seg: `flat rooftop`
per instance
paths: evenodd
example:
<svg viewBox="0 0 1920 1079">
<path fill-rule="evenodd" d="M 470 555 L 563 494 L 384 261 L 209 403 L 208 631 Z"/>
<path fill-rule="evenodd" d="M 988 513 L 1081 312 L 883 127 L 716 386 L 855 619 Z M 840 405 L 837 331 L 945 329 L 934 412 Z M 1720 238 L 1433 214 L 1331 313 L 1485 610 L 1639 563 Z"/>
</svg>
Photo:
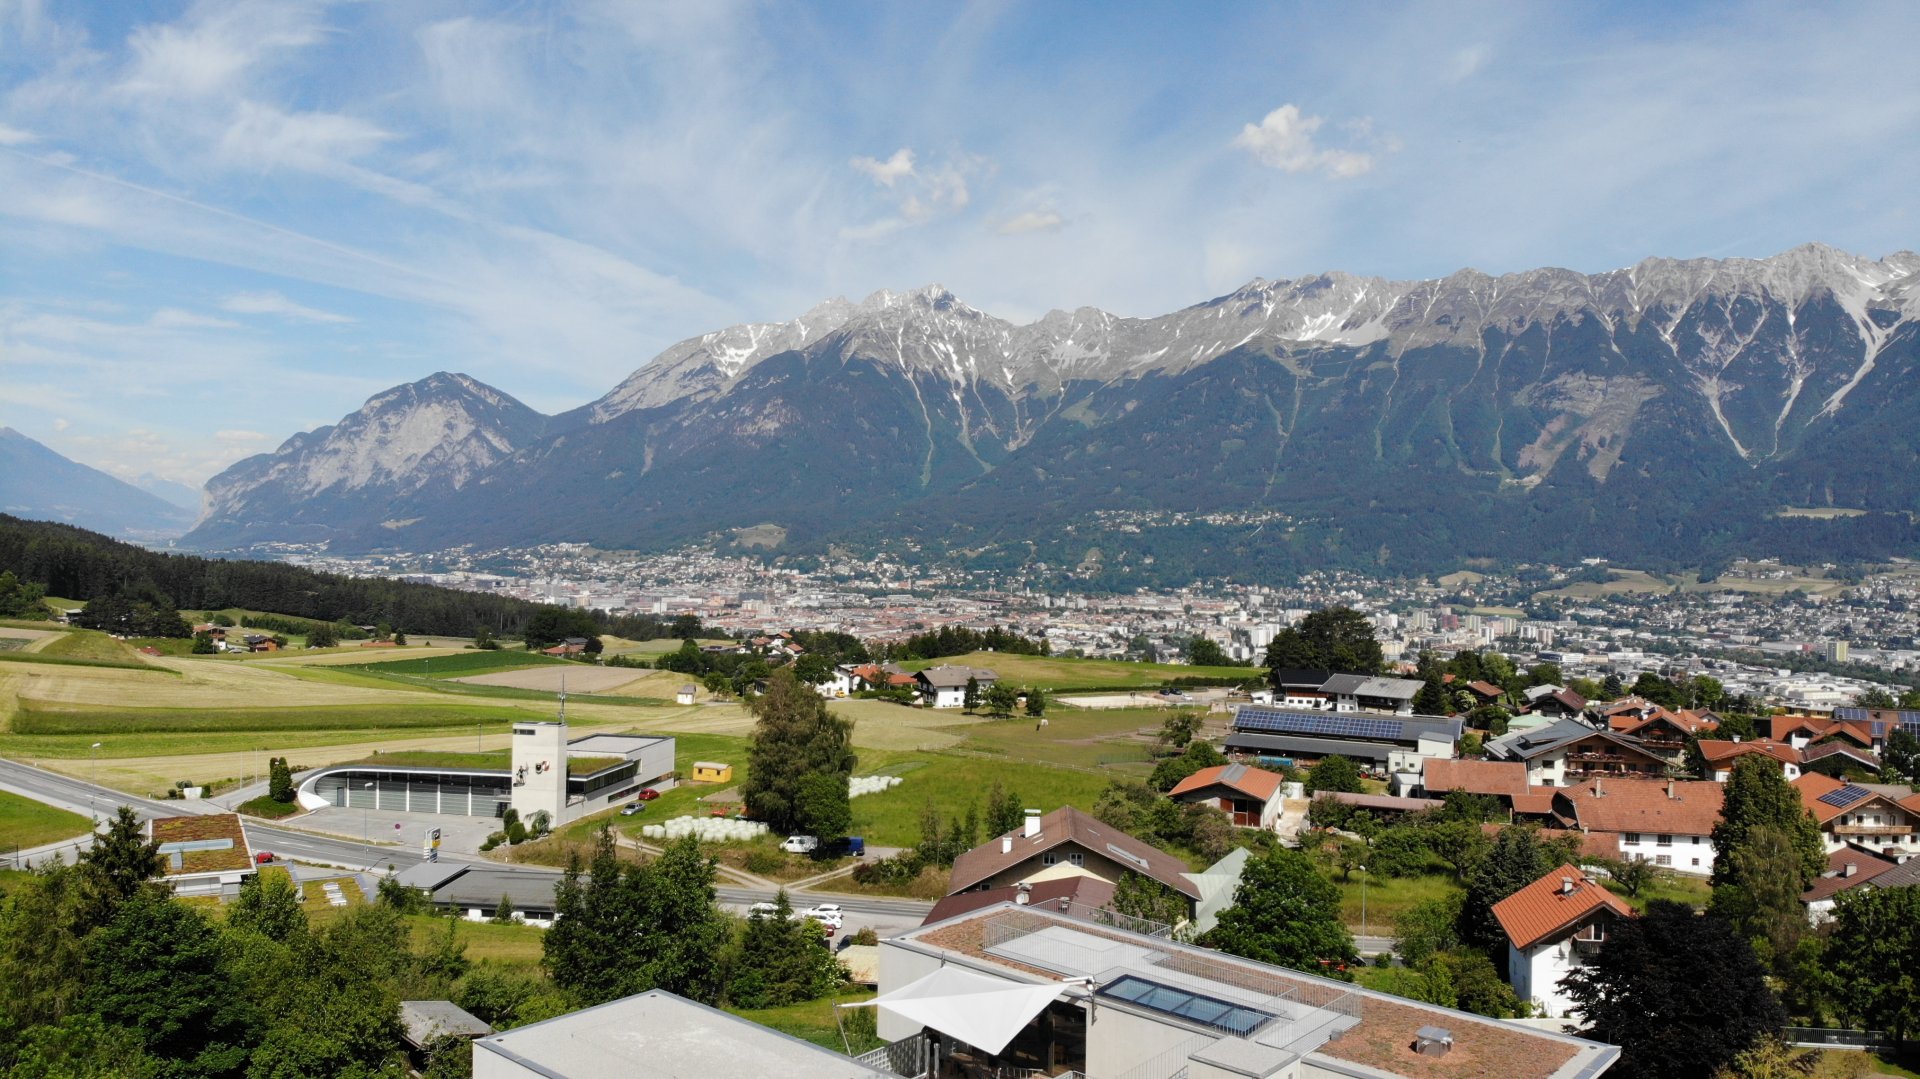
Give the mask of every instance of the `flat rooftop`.
<svg viewBox="0 0 1920 1079">
<path fill-rule="evenodd" d="M 1193 1056 L 1238 1065 L 1258 1075 L 1309 1053 L 1414 1079 L 1566 1079 L 1597 1074 L 1617 1058 L 1618 1048 L 1370 991 L 1357 985 L 1262 964 L 1209 950 L 1077 919 L 1033 905 L 1004 904 L 919 928 L 882 944 L 943 953 L 984 971 L 997 967 L 1019 980 L 1091 978 L 1100 1006 L 1129 1008 L 1219 1039 Z M 1441 1027 L 1453 1033 L 1453 1047 L 1445 1056 L 1423 1056 L 1413 1050 L 1421 1027 Z"/>
<path fill-rule="evenodd" d="M 151 837 L 158 844 L 163 863 L 163 875 L 169 877 L 214 872 L 237 872 L 253 868 L 254 862 L 240 819 L 234 814 L 208 814 L 160 818 L 151 821 Z"/>
<path fill-rule="evenodd" d="M 475 1074 L 504 1074 L 481 1059 L 490 1053 L 508 1059 L 530 1074 L 566 1076 L 570 1079 L 629 1079 L 641 1075 L 675 1079 L 726 1079 L 730 1077 L 780 1077 L 784 1079 L 890 1079 L 892 1073 L 871 1068 L 843 1055 L 664 991 L 655 990 L 474 1041 Z"/>
<path fill-rule="evenodd" d="M 671 737 L 630 734 L 602 734 L 586 735 L 568 742 L 566 749 L 569 755 L 600 755 L 625 757 L 662 742 L 671 741 Z"/>
</svg>

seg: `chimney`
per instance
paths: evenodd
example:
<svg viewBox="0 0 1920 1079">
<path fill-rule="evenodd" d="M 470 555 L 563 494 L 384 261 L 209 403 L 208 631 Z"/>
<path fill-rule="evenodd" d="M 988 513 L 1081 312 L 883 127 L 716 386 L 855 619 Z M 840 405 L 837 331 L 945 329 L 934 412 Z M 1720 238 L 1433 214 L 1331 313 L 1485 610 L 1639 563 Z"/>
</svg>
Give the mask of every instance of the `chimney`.
<svg viewBox="0 0 1920 1079">
<path fill-rule="evenodd" d="M 1844 864 L 1843 870 L 1841 876 L 1847 878 L 1851 878 L 1857 874 L 1859 867 L 1858 863 L 1850 861 Z"/>
<path fill-rule="evenodd" d="M 1563 877 L 1561 883 L 1560 894 L 1565 895 L 1569 895 L 1573 893 L 1575 889 L 1575 881 L 1570 877 Z"/>
<path fill-rule="evenodd" d="M 1041 836 L 1041 812 L 1036 809 L 1027 809 L 1025 813 L 1023 836 L 1027 838 L 1035 838 Z"/>
<path fill-rule="evenodd" d="M 1032 888 L 1030 884 L 1022 882 L 1017 885 L 1017 893 L 1015 899 L 1016 905 L 1030 905 Z"/>
<path fill-rule="evenodd" d="M 1453 1039 L 1449 1029 L 1423 1025 L 1416 1033 L 1415 1050 L 1419 1055 L 1433 1057 L 1446 1056 L 1452 1047 Z"/>
<path fill-rule="evenodd" d="M 1010 834 L 1001 838 L 1001 854 L 1010 854 L 1013 849 L 1013 838 Z"/>
<path fill-rule="evenodd" d="M 1675 783 L 1672 779 L 1669 779 L 1666 788 L 1667 797 L 1671 800 L 1676 800 L 1677 798 Z"/>
<path fill-rule="evenodd" d="M 1732 735 L 1732 739 L 1733 743 L 1738 744 L 1742 741 L 1742 736 L 1736 733 Z"/>
<path fill-rule="evenodd" d="M 1596 777 L 1593 784 L 1593 794 L 1596 798 L 1604 796 L 1601 779 Z"/>
</svg>

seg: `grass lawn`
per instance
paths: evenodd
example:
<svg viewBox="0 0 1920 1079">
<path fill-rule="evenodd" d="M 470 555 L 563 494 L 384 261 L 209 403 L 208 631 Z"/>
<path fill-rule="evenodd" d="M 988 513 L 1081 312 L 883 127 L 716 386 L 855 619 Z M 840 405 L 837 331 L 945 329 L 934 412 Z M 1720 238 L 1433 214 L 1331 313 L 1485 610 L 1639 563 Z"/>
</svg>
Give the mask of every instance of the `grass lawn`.
<svg viewBox="0 0 1920 1079">
<path fill-rule="evenodd" d="M 456 940 L 465 945 L 465 954 L 470 960 L 520 968 L 528 972 L 539 973 L 546 930 L 522 924 L 505 925 L 459 920 Z M 419 914 L 406 916 L 416 952 L 428 952 L 436 946 L 451 919 L 441 915 Z"/>
<path fill-rule="evenodd" d="M 551 706 L 557 695 L 551 691 L 456 682 L 453 678 L 484 672 L 460 671 L 442 678 L 437 669 L 434 675 L 397 673 L 380 668 L 427 662 L 417 660 L 391 664 L 346 664 L 323 666 L 282 666 L 275 669 L 302 680 L 365 688 L 413 690 L 451 695 L 545 702 Z M 595 694 L 573 691 L 567 695 L 572 699 L 646 707 L 666 706 L 667 698 L 637 697 Z M 496 673 L 544 664 L 522 664 L 516 667 L 492 668 Z M 544 656 L 553 663 L 565 662 Z M 636 672 L 636 677 L 644 677 L 643 672 Z M 460 658 L 457 654 L 445 659 Z"/>
<path fill-rule="evenodd" d="M 132 663 L 140 662 L 131 648 L 102 631 L 73 629 L 52 640 L 38 650 L 38 654 L 78 659 L 115 660 Z"/>
<path fill-rule="evenodd" d="M 39 652 L 9 651 L 0 652 L 0 662 L 41 664 L 80 667 L 123 669 L 179 677 L 180 672 L 164 667 L 149 664 L 133 658 L 100 659 L 50 654 L 45 650 Z"/>
<path fill-rule="evenodd" d="M 1638 912 L 1644 912 L 1648 903 L 1654 900 L 1668 900 L 1682 903 L 1697 909 L 1704 908 L 1711 896 L 1711 887 L 1706 879 L 1663 872 L 1636 897 L 1628 897 L 1618 885 L 1611 881 L 1604 882 L 1609 889 L 1624 899 Z"/>
<path fill-rule="evenodd" d="M 1087 810 L 1115 776 L 1063 769 L 1051 765 L 938 753 L 864 752 L 859 773 L 899 775 L 904 782 L 886 791 L 857 798 L 851 802 L 855 831 L 871 845 L 909 846 L 919 842 L 921 811 L 930 799 L 947 821 L 964 815 L 969 805 L 982 804 L 996 779 L 1008 791 L 1019 795 L 1027 807 L 1049 811 L 1068 804 Z"/>
<path fill-rule="evenodd" d="M 1367 881 L 1367 874 L 1355 871 L 1351 880 L 1343 882 L 1336 871 L 1329 875 L 1341 893 L 1341 911 L 1343 920 L 1353 932 L 1377 936 L 1393 936 L 1393 920 L 1403 912 L 1422 903 L 1442 898 L 1462 890 L 1451 876 L 1433 875 L 1405 878 L 1376 877 Z M 1361 918 L 1364 886 L 1365 921 Z"/>
<path fill-rule="evenodd" d="M 677 651 L 681 646 L 683 641 L 673 638 L 663 638 L 647 641 L 636 641 L 603 635 L 603 655 L 618 655 L 655 656 Z M 713 644 L 733 644 L 737 642 L 724 639 L 698 639 L 696 643 L 702 646 Z"/>
<path fill-rule="evenodd" d="M 1058 691 L 1159 687 L 1177 678 L 1228 678 L 1245 681 L 1261 675 L 1257 668 L 1215 667 L 1019 655 L 1010 653 L 976 652 L 960 656 L 902 662 L 902 669 L 916 671 L 944 664 L 989 668 L 1003 681 L 1019 685 L 1037 685 Z"/>
<path fill-rule="evenodd" d="M 806 1041 L 812 1042 L 838 1052 L 846 1052 L 836 1020 L 833 1004 L 869 1000 L 875 995 L 871 989 L 848 989 L 841 994 L 798 1004 L 766 1009 L 742 1009 L 730 1007 L 726 1009 L 734 1014 Z M 857 1053 L 876 1048 L 882 1043 L 876 1038 L 865 1043 L 855 1042 L 851 1047 Z"/>
<path fill-rule="evenodd" d="M 55 710 L 24 702 L 11 724 L 15 733 L 27 735 L 174 733 L 252 731 L 264 732 L 350 730 L 387 730 L 471 726 L 477 722 L 497 723 L 526 716 L 517 710 L 487 707 L 477 708 L 452 705 L 380 704 L 211 709 L 189 708 L 108 709 L 84 708 Z"/>
<path fill-rule="evenodd" d="M 537 653 L 501 650 L 478 650 L 448 655 L 344 665 L 348 669 L 380 674 L 412 675 L 435 678 L 453 678 L 536 666 L 565 664 L 569 661 Z"/>
<path fill-rule="evenodd" d="M 7 792 L 0 791 L 0 849 L 26 849 L 83 835 L 92 829 L 88 818 Z"/>
<path fill-rule="evenodd" d="M 1153 744 L 1133 737 L 1143 729 L 1157 730 L 1167 717 L 1165 709 L 1123 709 L 1090 711 L 1071 709 L 1050 710 L 1046 728 L 1036 730 L 1035 721 L 1025 717 L 987 721 L 947 728 L 945 732 L 965 739 L 959 748 L 1005 755 L 1010 758 L 1081 767 L 1108 767 L 1139 776 L 1150 770 Z"/>
</svg>

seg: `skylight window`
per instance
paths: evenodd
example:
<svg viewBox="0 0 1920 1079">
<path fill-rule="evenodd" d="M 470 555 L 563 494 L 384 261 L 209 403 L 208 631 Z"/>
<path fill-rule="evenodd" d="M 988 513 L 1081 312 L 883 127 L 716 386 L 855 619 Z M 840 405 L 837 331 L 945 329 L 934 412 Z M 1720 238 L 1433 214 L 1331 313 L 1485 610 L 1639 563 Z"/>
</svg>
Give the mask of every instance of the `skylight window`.
<svg viewBox="0 0 1920 1079">
<path fill-rule="evenodd" d="M 1102 987 L 1101 994 L 1237 1036 L 1249 1035 L 1277 1017 L 1271 1013 L 1153 982 L 1131 975 L 1125 975 Z"/>
</svg>

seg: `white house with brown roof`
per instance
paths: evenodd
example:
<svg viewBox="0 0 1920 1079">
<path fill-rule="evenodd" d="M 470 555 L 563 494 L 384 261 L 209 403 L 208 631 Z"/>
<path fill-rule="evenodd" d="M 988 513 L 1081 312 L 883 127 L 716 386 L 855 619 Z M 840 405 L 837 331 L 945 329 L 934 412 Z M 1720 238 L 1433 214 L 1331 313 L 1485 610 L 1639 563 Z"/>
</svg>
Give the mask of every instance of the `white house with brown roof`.
<svg viewBox="0 0 1920 1079">
<path fill-rule="evenodd" d="M 1201 769 L 1174 786 L 1167 795 L 1179 803 L 1209 805 L 1224 812 L 1235 826 L 1272 830 L 1277 823 L 1282 807 L 1285 778 L 1280 774 L 1243 764 L 1230 764 Z"/>
<path fill-rule="evenodd" d="M 1644 860 L 1679 873 L 1701 876 L 1711 875 L 1714 859 L 1711 833 L 1720 816 L 1725 791 L 1722 784 L 1706 781 L 1600 778 L 1555 791 L 1555 814 L 1567 826 L 1598 838 L 1621 860 Z"/>
<path fill-rule="evenodd" d="M 1573 1013 L 1574 1003 L 1560 986 L 1561 978 L 1581 967 L 1606 944 L 1611 925 L 1618 919 L 1633 916 L 1630 906 L 1571 865 L 1562 865 L 1493 906 L 1492 911 L 1509 940 L 1508 973 L 1517 997 L 1531 1001 L 1545 1018 L 1564 1018 Z"/>
</svg>

